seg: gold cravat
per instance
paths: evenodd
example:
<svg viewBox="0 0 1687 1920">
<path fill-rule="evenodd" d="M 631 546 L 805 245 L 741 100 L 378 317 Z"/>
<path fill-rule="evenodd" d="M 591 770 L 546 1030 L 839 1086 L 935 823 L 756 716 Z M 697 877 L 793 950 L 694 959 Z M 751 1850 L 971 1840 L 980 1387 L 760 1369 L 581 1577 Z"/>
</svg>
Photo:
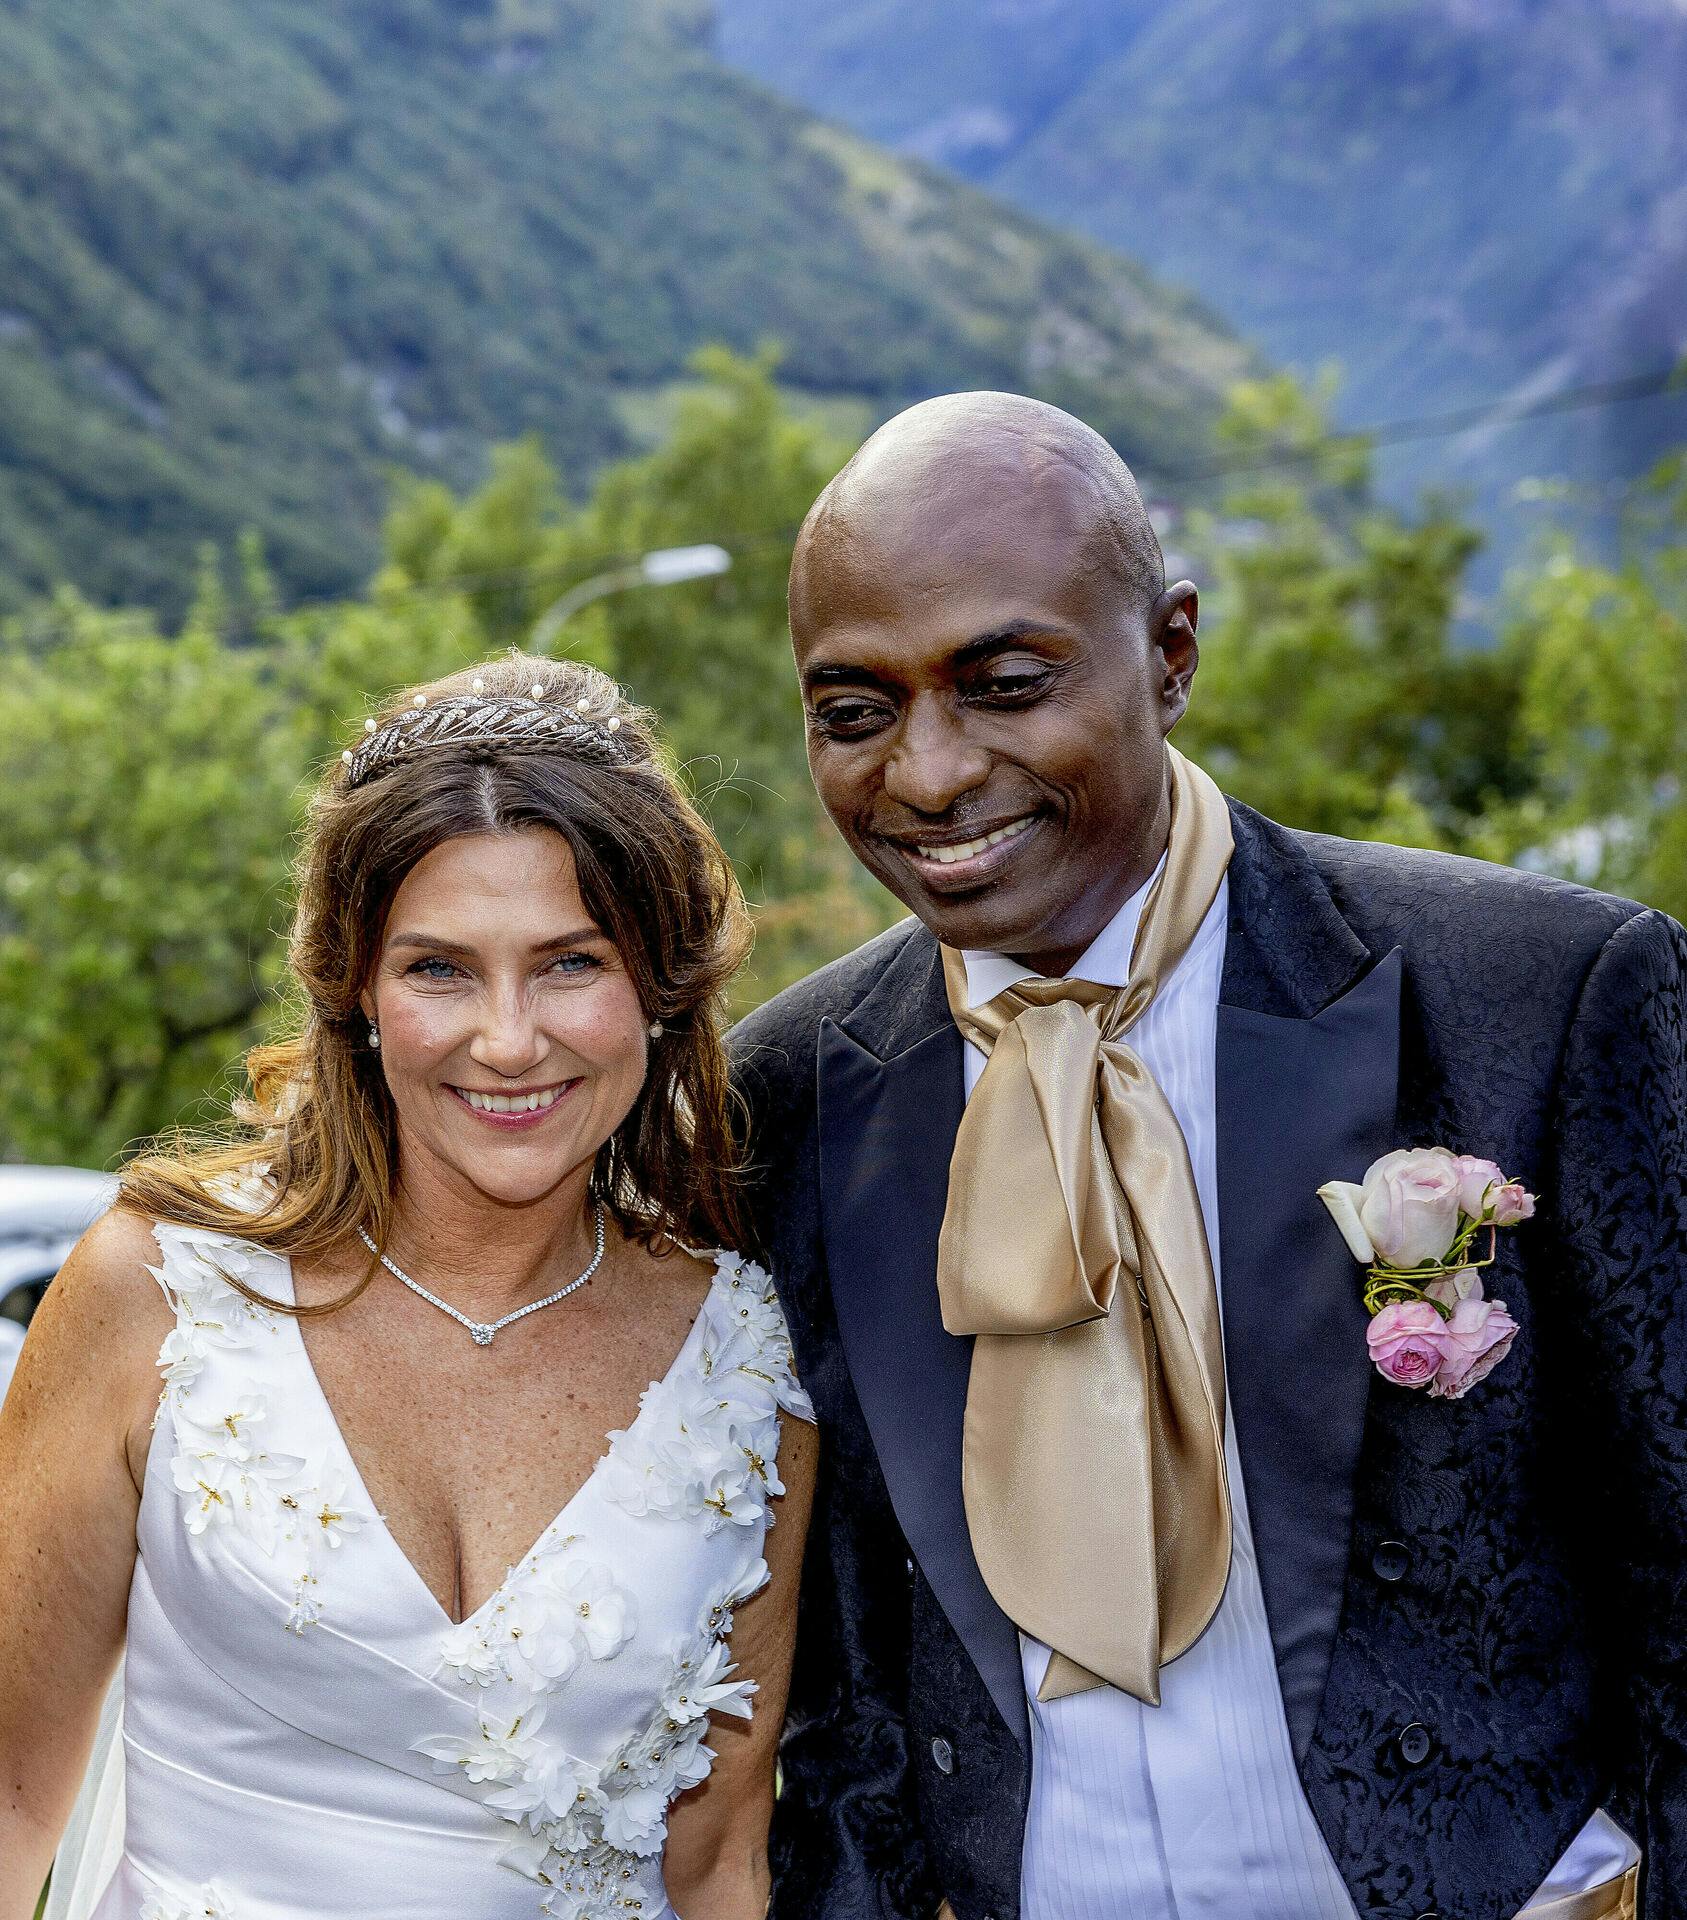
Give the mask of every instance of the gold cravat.
<svg viewBox="0 0 1687 1920">
<path fill-rule="evenodd" d="M 1220 888 L 1233 847 L 1228 808 L 1211 779 L 1169 748 L 1172 809 L 1167 859 L 1145 905 L 1123 989 L 1057 979 L 1028 979 L 978 1009 L 967 1008 L 964 959 L 943 950 L 948 1000 L 961 1033 L 989 1055 L 957 1134 L 937 1265 L 944 1324 L 952 1334 L 975 1336 L 963 1435 L 963 1493 L 975 1555 L 989 1590 L 1011 1620 L 1055 1651 L 1039 1693 L 1044 1700 L 1108 1683 L 1157 1706 L 1160 1666 L 1197 1640 L 1221 1602 L 1231 1559 L 1230 1506 L 1223 1450 L 1225 1391 L 1217 1292 L 1187 1145 L 1165 1095 L 1122 1035 L 1137 1022 L 1193 940 Z"/>
</svg>

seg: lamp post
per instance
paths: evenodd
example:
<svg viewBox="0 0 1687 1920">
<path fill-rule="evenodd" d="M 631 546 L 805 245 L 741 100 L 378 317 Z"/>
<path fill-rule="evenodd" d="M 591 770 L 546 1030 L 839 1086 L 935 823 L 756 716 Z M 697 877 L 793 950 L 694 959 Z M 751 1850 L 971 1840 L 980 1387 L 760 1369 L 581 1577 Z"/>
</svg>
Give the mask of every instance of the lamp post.
<svg viewBox="0 0 1687 1920">
<path fill-rule="evenodd" d="M 731 554 L 717 544 L 702 544 L 649 551 L 634 563 L 594 575 L 572 587 L 546 610 L 535 625 L 530 643 L 532 651 L 543 655 L 568 621 L 586 605 L 621 590 L 641 586 L 667 586 L 726 573 L 732 565 Z"/>
</svg>

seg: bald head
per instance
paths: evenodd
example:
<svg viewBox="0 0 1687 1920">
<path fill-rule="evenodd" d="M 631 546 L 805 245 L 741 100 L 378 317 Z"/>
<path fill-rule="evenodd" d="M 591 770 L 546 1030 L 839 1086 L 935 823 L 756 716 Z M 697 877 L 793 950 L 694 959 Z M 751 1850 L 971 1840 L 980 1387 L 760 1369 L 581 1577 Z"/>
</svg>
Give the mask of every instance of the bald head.
<svg viewBox="0 0 1687 1920">
<path fill-rule="evenodd" d="M 1063 972 L 1150 873 L 1165 845 L 1170 806 L 1164 738 L 1183 712 L 1196 663 L 1197 592 L 1187 581 L 1165 586 L 1161 554 L 1130 471 L 1099 435 L 1059 409 L 1015 395 L 954 394 L 907 410 L 877 432 L 819 498 L 800 534 L 791 576 L 791 629 L 807 715 L 810 764 L 824 805 L 857 856 L 949 946 L 1011 953 L 1041 972 Z"/>
<path fill-rule="evenodd" d="M 957 543 L 974 549 L 1005 540 L 1058 538 L 1096 588 L 1116 596 L 1144 617 L 1166 587 L 1161 550 L 1130 469 L 1103 437 L 1076 417 L 1042 401 L 1008 393 L 970 392 L 938 397 L 907 409 L 876 431 L 821 494 L 802 525 L 793 558 L 790 600 L 794 632 L 810 625 L 811 599 L 833 566 L 895 569 L 918 551 L 929 553 L 932 524 L 940 520 Z"/>
</svg>

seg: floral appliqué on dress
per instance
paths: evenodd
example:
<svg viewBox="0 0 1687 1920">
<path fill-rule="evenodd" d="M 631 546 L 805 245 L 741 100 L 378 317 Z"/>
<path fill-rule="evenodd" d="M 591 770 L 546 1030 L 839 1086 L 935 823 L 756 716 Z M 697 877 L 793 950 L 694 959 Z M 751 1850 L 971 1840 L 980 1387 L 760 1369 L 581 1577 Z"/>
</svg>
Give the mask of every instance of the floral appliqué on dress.
<svg viewBox="0 0 1687 1920">
<path fill-rule="evenodd" d="M 175 1310 L 177 1322 L 158 1355 L 164 1383 L 159 1415 L 169 1409 L 177 1445 L 170 1469 L 188 1531 L 197 1536 L 232 1527 L 251 1540 L 280 1566 L 293 1598 L 283 1624 L 299 1633 L 319 1620 L 323 1565 L 367 1520 L 349 1499 L 346 1476 L 323 1461 L 269 1449 L 269 1401 L 238 1368 L 212 1364 L 218 1356 L 254 1347 L 279 1335 L 278 1315 L 239 1293 L 230 1275 L 262 1291 L 257 1272 L 262 1251 L 228 1236 L 160 1222 L 154 1229 L 163 1264 L 151 1270 Z"/>
<path fill-rule="evenodd" d="M 594 1474 L 603 1496 L 632 1517 L 694 1527 L 707 1539 L 733 1528 L 744 1540 L 736 1571 L 710 1597 L 691 1635 L 662 1650 L 665 1679 L 644 1723 L 601 1765 L 578 1758 L 554 1732 L 555 1708 L 582 1662 L 614 1660 L 639 1632 L 636 1605 L 581 1535 L 554 1528 L 537 1543 L 483 1608 L 441 1638 L 440 1669 L 483 1690 L 475 1735 L 429 1737 L 416 1745 L 443 1769 L 457 1769 L 516 1830 L 501 1858 L 546 1887 L 539 1911 L 555 1920 L 624 1920 L 644 1909 L 642 1864 L 662 1852 L 672 1799 L 708 1776 L 714 1755 L 705 1741 L 711 1713 L 749 1718 L 755 1682 L 737 1676 L 727 1646 L 735 1609 L 770 1577 L 760 1549 L 773 1497 L 784 1490 L 777 1471 L 781 1408 L 812 1420 L 812 1410 L 795 1379 L 788 1332 L 767 1273 L 752 1263 L 723 1255 L 702 1314 L 696 1359 L 647 1388 L 634 1425 L 613 1434 Z"/>
</svg>

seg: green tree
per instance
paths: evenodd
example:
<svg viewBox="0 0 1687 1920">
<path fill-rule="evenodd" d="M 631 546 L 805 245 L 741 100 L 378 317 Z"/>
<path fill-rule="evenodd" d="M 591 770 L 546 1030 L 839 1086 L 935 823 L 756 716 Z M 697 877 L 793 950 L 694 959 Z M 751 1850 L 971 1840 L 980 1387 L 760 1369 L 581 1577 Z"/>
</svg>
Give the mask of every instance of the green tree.
<svg viewBox="0 0 1687 1920">
<path fill-rule="evenodd" d="M 290 854 L 311 775 L 345 745 L 372 701 L 524 639 L 562 588 L 621 556 L 706 538 L 734 547 L 734 570 L 721 582 L 625 594 L 588 611 L 558 642 L 618 672 L 662 715 L 672 752 L 737 859 L 758 917 L 760 950 L 739 992 L 748 1005 L 884 924 L 892 910 L 826 828 L 808 782 L 785 633 L 784 582 L 792 533 L 808 502 L 850 449 L 792 412 L 774 385 L 772 358 L 703 357 L 668 441 L 655 455 L 608 471 L 578 507 L 532 443 L 503 450 L 483 487 L 463 500 L 434 485 L 403 490 L 388 522 L 388 560 L 365 599 L 280 613 L 260 556 L 248 543 L 230 568 L 204 563 L 193 613 L 179 635 L 165 635 L 149 617 L 99 611 L 72 595 L 0 631 L 0 1002 L 0 1157 L 106 1163 L 135 1137 L 207 1109 L 243 1049 L 278 1019 Z"/>
<path fill-rule="evenodd" d="M 585 609 L 555 643 L 616 673 L 661 716 L 672 756 L 732 852 L 758 920 L 758 951 L 738 991 L 747 1006 L 883 926 L 898 910 L 854 865 L 812 796 L 786 634 L 784 584 L 795 525 L 850 446 L 780 395 L 772 356 L 703 355 L 657 451 L 606 471 L 578 498 L 530 441 L 502 450 L 480 489 L 462 498 L 435 483 L 401 485 L 387 521 L 385 562 L 365 597 L 283 613 L 254 544 L 202 566 L 192 616 L 171 636 L 148 616 L 100 611 L 71 594 L 0 632 L 0 1063 L 0 1157 L 106 1163 L 136 1136 L 205 1110 L 244 1048 L 277 1020 L 291 848 L 312 775 L 353 737 L 371 701 L 526 639 L 567 587 L 654 548 L 714 540 L 734 553 L 729 574 L 679 587 L 622 592 Z M 1270 380 L 1240 388 L 1225 426 L 1238 480 L 1219 506 L 1183 530 L 1207 589 L 1201 678 L 1179 740 L 1237 796 L 1296 826 L 1470 852 L 1558 869 L 1683 912 L 1687 901 L 1687 458 L 1665 464 L 1639 499 L 1621 559 L 1604 565 L 1561 540 L 1519 582 L 1497 644 L 1462 632 L 1457 611 L 1474 535 L 1443 502 L 1408 517 L 1375 503 L 1367 448 L 1329 435 L 1319 396 Z"/>
<path fill-rule="evenodd" d="M 1187 535 L 1207 585 L 1201 672 L 1178 741 L 1230 791 L 1278 820 L 1317 831 L 1490 855 L 1500 851 L 1491 816 L 1516 801 L 1522 784 L 1507 660 L 1460 637 L 1455 628 L 1461 582 L 1479 538 L 1445 502 L 1430 500 L 1415 519 L 1378 505 L 1371 492 L 1371 454 L 1363 442 L 1330 436 L 1320 396 L 1281 376 L 1240 386 L 1220 430 L 1238 474 L 1217 511 L 1194 517 Z"/>
<path fill-rule="evenodd" d="M 1620 559 L 1609 565 L 1589 557 L 1566 535 L 1551 544 L 1542 563 L 1519 580 L 1505 642 L 1505 655 L 1515 668 L 1523 739 L 1532 763 L 1533 788 L 1510 829 L 1515 849 L 1533 861 L 1687 917 L 1687 574 L 1687 453 L 1663 461 L 1633 497 Z"/>
<path fill-rule="evenodd" d="M 0 648 L 0 783 L 8 797 L 0 816 L 0 1052 L 6 1061 L 0 1143 L 8 1157 L 102 1161 L 126 1139 L 191 1110 L 220 1079 L 235 1049 L 255 1032 L 277 974 L 273 929 L 284 916 L 285 849 L 300 766 L 294 714 L 256 652 L 236 653 L 199 623 L 168 639 L 139 619 L 96 611 L 65 595 L 57 604 L 56 645 L 42 654 L 15 630 Z"/>
</svg>

